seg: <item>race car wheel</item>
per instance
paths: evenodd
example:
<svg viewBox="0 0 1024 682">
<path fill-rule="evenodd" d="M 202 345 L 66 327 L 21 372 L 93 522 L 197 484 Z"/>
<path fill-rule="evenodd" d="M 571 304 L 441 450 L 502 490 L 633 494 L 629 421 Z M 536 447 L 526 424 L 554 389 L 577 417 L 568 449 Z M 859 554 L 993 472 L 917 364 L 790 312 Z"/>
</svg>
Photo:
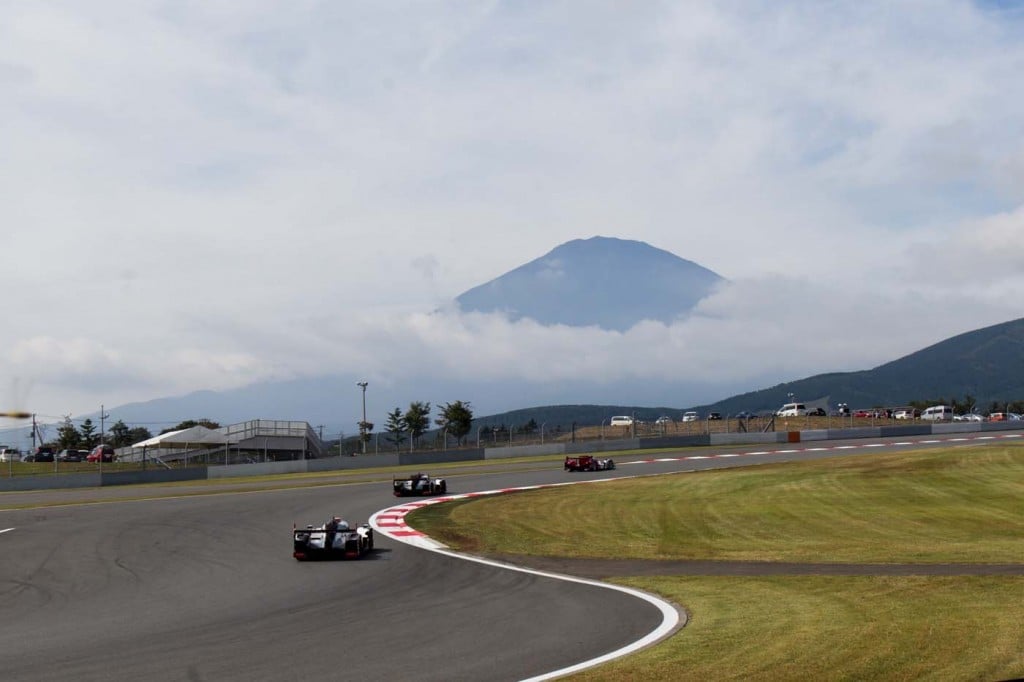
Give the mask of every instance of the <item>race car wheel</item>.
<svg viewBox="0 0 1024 682">
<path fill-rule="evenodd" d="M 441 494 L 445 494 L 447 490 L 446 481 L 442 481 L 440 487 L 440 492 Z"/>
</svg>

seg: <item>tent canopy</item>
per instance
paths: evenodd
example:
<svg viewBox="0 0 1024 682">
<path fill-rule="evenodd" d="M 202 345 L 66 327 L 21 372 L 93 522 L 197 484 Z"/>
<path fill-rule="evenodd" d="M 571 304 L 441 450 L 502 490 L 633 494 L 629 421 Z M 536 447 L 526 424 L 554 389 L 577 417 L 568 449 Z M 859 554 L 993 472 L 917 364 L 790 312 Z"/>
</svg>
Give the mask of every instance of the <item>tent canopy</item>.
<svg viewBox="0 0 1024 682">
<path fill-rule="evenodd" d="M 206 447 L 212 448 L 225 445 L 233 442 L 237 444 L 237 440 L 232 441 L 222 432 L 199 425 L 190 428 L 164 433 L 132 445 L 133 448 L 179 448 L 192 449 Z"/>
</svg>

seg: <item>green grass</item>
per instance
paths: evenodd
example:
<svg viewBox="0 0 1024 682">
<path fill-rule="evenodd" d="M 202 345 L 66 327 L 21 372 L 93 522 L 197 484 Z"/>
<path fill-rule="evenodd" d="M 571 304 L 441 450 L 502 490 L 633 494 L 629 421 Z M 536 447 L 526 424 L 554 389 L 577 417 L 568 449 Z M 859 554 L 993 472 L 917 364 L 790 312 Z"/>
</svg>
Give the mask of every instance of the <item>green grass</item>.
<svg viewBox="0 0 1024 682">
<path fill-rule="evenodd" d="M 679 633 L 657 646 L 573 677 L 587 682 L 630 680 L 658 681 L 713 680 L 1004 680 L 1024 676 L 1024 578 L 960 577 L 813 577 L 753 578 L 700 577 L 631 579 L 614 581 L 661 595 L 685 606 L 692 619 Z"/>
<path fill-rule="evenodd" d="M 873 563 L 1024 563 L 1024 447 L 1010 446 L 874 455 L 663 476 L 528 492 L 425 507 L 409 515 L 409 524 L 454 547 L 474 552 L 602 558 L 625 555 L 653 559 L 698 559 Z M 685 608 L 691 618 L 685 629 L 653 648 L 573 677 L 584 680 L 700 680 L 717 679 L 794 680 L 997 680 L 1024 676 L 1024 577 L 869 577 L 778 576 L 772 577 L 680 577 L 624 578 L 615 581 L 662 595 Z"/>
<path fill-rule="evenodd" d="M 651 559 L 759 560 L 813 562 L 1024 562 L 1024 448 L 1011 446 L 864 456 L 653 477 L 525 492 L 426 508 L 411 515 L 410 522 L 445 543 L 459 545 L 461 538 L 471 538 L 474 551 L 596 558 L 622 556 Z M 609 542 L 609 529 L 613 529 L 615 542 Z"/>
</svg>

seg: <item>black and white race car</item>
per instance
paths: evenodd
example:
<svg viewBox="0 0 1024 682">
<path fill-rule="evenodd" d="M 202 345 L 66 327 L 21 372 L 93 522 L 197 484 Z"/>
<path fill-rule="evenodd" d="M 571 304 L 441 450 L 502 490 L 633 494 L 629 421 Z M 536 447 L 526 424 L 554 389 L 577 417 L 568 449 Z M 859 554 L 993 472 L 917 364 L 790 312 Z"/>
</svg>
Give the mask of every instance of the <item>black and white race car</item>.
<svg viewBox="0 0 1024 682">
<path fill-rule="evenodd" d="M 297 560 L 340 558 L 361 558 L 371 551 L 374 545 L 373 531 L 369 524 L 364 523 L 352 528 L 348 522 L 338 517 L 333 517 L 328 522 L 317 526 L 307 525 L 304 530 L 293 526 L 293 557 Z"/>
<path fill-rule="evenodd" d="M 441 478 L 432 477 L 424 473 L 418 473 L 405 478 L 393 478 L 393 491 L 395 496 L 417 496 L 443 494 L 447 493 L 447 485 L 445 479 Z"/>
</svg>

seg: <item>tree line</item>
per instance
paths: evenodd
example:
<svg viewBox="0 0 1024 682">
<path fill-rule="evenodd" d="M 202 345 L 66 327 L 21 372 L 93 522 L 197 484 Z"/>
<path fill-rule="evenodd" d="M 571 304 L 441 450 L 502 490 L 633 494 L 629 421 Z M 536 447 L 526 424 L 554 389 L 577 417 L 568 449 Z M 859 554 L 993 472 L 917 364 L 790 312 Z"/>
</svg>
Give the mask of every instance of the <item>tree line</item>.
<svg viewBox="0 0 1024 682">
<path fill-rule="evenodd" d="M 400 450 L 405 442 L 409 440 L 410 448 L 416 447 L 422 435 L 430 429 L 431 402 L 414 401 L 404 412 L 399 406 L 387 414 L 387 421 L 385 426 L 386 440 L 392 443 L 396 451 Z M 464 439 L 471 429 L 473 414 L 470 402 L 457 400 L 441 407 L 433 423 L 448 437 L 454 437 L 460 446 Z M 371 422 L 360 422 L 360 437 L 364 442 L 368 440 L 374 426 Z"/>
<path fill-rule="evenodd" d="M 76 427 L 70 416 L 66 416 L 58 428 L 55 440 L 42 444 L 52 447 L 56 450 L 72 450 L 77 449 L 90 450 L 100 443 L 102 438 L 103 442 L 117 448 L 128 447 L 152 437 L 150 430 L 144 427 L 130 427 L 120 420 L 114 423 L 106 433 L 99 433 L 95 424 L 91 418 L 86 418 L 81 425 Z M 159 433 L 181 430 L 200 425 L 213 429 L 221 427 L 218 423 L 205 418 L 198 420 L 186 420 L 173 427 L 164 429 Z"/>
</svg>

